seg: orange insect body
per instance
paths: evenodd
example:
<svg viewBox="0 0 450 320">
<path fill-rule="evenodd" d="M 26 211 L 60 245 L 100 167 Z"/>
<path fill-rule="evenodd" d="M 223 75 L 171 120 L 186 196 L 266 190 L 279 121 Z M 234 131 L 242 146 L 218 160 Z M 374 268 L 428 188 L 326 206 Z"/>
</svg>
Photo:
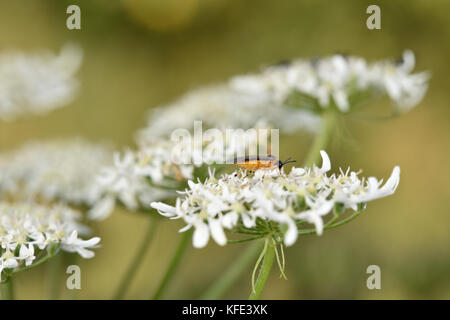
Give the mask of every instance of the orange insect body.
<svg viewBox="0 0 450 320">
<path fill-rule="evenodd" d="M 239 158 L 234 158 L 234 164 L 235 164 L 247 170 L 251 171 L 255 171 L 259 169 L 266 169 L 274 167 L 278 167 L 280 169 L 287 163 L 295 162 L 295 160 L 289 160 L 290 158 L 283 162 L 279 160 L 274 156 L 270 155 L 265 156 L 250 156 Z"/>
<path fill-rule="evenodd" d="M 275 165 L 274 164 L 274 163 L 270 161 L 258 160 L 253 160 L 245 162 L 241 162 L 235 163 L 239 166 L 247 170 L 251 171 L 255 171 L 259 169 L 265 168 L 269 168 Z"/>
</svg>

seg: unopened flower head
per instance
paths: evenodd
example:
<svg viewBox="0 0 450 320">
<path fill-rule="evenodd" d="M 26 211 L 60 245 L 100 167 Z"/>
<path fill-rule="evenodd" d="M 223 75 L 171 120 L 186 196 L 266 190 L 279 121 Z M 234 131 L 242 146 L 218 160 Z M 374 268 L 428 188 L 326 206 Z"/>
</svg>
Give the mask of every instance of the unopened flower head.
<svg viewBox="0 0 450 320">
<path fill-rule="evenodd" d="M 293 60 L 289 63 L 268 67 L 260 73 L 236 77 L 231 80 L 231 87 L 240 92 L 248 94 L 270 96 L 279 103 L 286 103 L 289 99 L 299 94 L 311 99 L 299 102 L 300 107 L 317 108 L 327 108 L 334 104 L 341 112 L 349 112 L 353 104 L 370 92 L 380 95 L 387 95 L 394 103 L 396 110 L 401 111 L 409 110 L 421 101 L 428 87 L 429 74 L 425 72 L 412 74 L 415 64 L 414 53 L 406 49 L 400 63 L 388 60 L 371 63 L 366 62 L 363 58 L 352 56 L 334 55 L 316 60 Z"/>
<path fill-rule="evenodd" d="M 112 153 L 108 146 L 95 144 L 79 138 L 65 139 L 27 143 L 17 149 L 0 154 L 0 195 L 2 199 L 11 198 L 18 201 L 38 200 L 48 202 L 59 201 L 77 205 L 94 206 L 103 195 L 104 191 L 100 186 L 95 183 L 95 178 L 102 166 L 111 163 Z"/>
<path fill-rule="evenodd" d="M 210 172 L 210 177 L 203 182 L 190 180 L 187 189 L 183 192 L 184 196 L 177 199 L 175 207 L 159 202 L 153 202 L 151 206 L 165 216 L 174 219 L 182 218 L 188 224 L 181 231 L 194 227 L 193 243 L 195 247 L 202 248 L 208 243 L 210 236 L 220 245 L 224 245 L 228 242 L 225 230 L 263 236 L 271 235 L 288 246 L 293 244 L 302 230 L 300 226 L 306 222 L 314 225 L 316 233 L 320 235 L 327 226 L 324 222 L 324 216 L 334 212 L 336 217 L 341 215 L 345 209 L 350 209 L 358 213 L 365 208 L 366 202 L 393 194 L 399 182 L 400 169 L 396 166 L 385 184 L 374 177 L 366 179 L 358 177 L 358 173 L 348 170 L 339 174 L 327 174 L 331 167 L 328 155 L 322 150 L 323 163 L 321 168 L 314 166 L 310 168 L 293 168 L 288 175 L 277 169 L 256 171 L 254 175 L 248 175 L 242 170 L 216 178 L 214 172 Z"/>
<path fill-rule="evenodd" d="M 98 247 L 101 238 L 95 237 L 85 240 L 81 239 L 77 234 L 85 234 L 90 230 L 85 226 L 80 224 L 81 213 L 63 205 L 58 205 L 50 207 L 33 204 L 16 204 L 0 202 L 0 240 L 1 244 L 0 265 L 0 274 L 4 280 L 3 272 L 11 273 L 19 270 L 24 267 L 29 267 L 36 261 L 47 258 L 55 254 L 59 248 L 68 252 L 75 252 L 84 258 L 92 258 L 95 254 L 91 249 Z"/>
<path fill-rule="evenodd" d="M 27 53 L 12 51 L 0 52 L 0 120 L 13 120 L 19 117 L 28 116 L 31 114 L 41 114 L 49 112 L 51 110 L 65 106 L 72 101 L 77 91 L 79 84 L 74 76 L 81 64 L 82 58 L 82 52 L 79 47 L 72 45 L 67 45 L 62 48 L 60 55 L 55 55 L 49 52 L 35 53 Z"/>
</svg>

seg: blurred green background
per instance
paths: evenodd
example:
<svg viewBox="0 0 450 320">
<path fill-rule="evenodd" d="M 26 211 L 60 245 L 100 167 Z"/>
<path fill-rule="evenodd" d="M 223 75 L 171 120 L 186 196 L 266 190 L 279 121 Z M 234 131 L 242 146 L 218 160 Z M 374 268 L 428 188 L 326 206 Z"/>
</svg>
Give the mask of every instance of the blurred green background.
<svg viewBox="0 0 450 320">
<path fill-rule="evenodd" d="M 430 70 L 432 74 L 429 91 L 422 103 L 408 114 L 386 121 L 346 117 L 344 134 L 328 149 L 334 171 L 340 166 L 365 169 L 363 174 L 387 178 L 394 165 L 400 165 L 402 170 L 400 186 L 394 196 L 371 203 L 361 217 L 349 224 L 327 232 L 321 237 L 311 236 L 300 238 L 294 246 L 287 249 L 287 281 L 279 278 L 279 272 L 274 268 L 262 297 L 269 299 L 340 299 L 450 298 L 450 199 L 449 103 L 450 45 L 450 2 L 445 0 L 349 1 L 294 0 L 288 1 L 258 0 L 86 0 L 82 1 L 44 0 L 0 0 L 0 49 L 15 48 L 30 51 L 49 47 L 56 53 L 67 40 L 80 43 L 84 50 L 84 62 L 78 76 L 82 86 L 79 96 L 71 105 L 44 116 L 0 124 L 0 150 L 6 150 L 30 140 L 82 135 L 95 141 L 112 140 L 119 149 L 133 144 L 133 132 L 145 125 L 146 111 L 150 108 L 170 101 L 187 91 L 202 85 L 225 80 L 233 75 L 257 70 L 262 65 L 293 57 L 312 57 L 341 52 L 362 56 L 370 60 L 398 57 L 407 47 L 416 53 L 417 70 Z M 78 298 L 106 299 L 111 297 L 146 228 L 146 217 L 117 210 L 109 219 L 95 226 L 95 233 L 102 237 L 103 247 L 97 250 L 95 259 L 81 261 L 82 283 Z M 245 244 L 230 245 L 221 248 L 212 242 L 204 249 L 191 248 L 165 297 L 178 299 L 195 298 L 219 276 L 244 248 Z M 179 237 L 180 222 L 166 221 L 160 225 L 154 242 L 126 298 L 147 298 L 158 283 Z M 15 277 L 17 298 L 45 298 L 45 265 Z M 301 133 L 295 136 L 282 137 L 280 154 L 300 159 L 304 157 L 312 137 Z M 66 30 L 66 6 L 78 3 L 82 12 L 82 30 Z M 372 264 L 381 266 L 382 290 L 369 290 L 366 286 L 366 267 Z M 370 31 L 366 27 L 366 7 L 377 3 L 381 8 L 381 30 Z M 250 269 L 224 298 L 247 298 L 250 288 Z"/>
</svg>

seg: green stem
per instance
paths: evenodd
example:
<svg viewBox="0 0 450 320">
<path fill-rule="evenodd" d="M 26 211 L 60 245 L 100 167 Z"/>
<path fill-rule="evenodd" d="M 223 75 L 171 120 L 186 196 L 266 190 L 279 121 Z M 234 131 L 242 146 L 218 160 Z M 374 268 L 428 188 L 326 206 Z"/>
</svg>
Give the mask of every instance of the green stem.
<svg viewBox="0 0 450 320">
<path fill-rule="evenodd" d="M 155 231 L 160 220 L 161 219 L 149 219 L 149 224 L 142 242 L 132 261 L 128 267 L 124 277 L 123 277 L 114 297 L 114 299 L 118 300 L 123 299 L 137 272 L 144 259 L 146 253 L 150 245 L 155 233 Z"/>
<path fill-rule="evenodd" d="M 0 300 L 13 300 L 14 298 L 13 287 L 12 278 L 10 277 L 9 276 L 6 280 L 0 283 Z"/>
<path fill-rule="evenodd" d="M 49 299 L 54 300 L 58 299 L 60 295 L 61 289 L 61 284 L 63 280 L 63 276 L 65 271 L 63 269 L 63 252 L 59 252 L 59 254 L 56 254 L 49 262 L 46 266 L 46 280 Z"/>
<path fill-rule="evenodd" d="M 241 243 L 255 240 L 260 239 L 266 236 L 264 235 L 266 234 L 262 234 L 252 237 L 248 237 L 243 239 L 233 240 L 229 240 L 226 242 L 230 244 L 235 243 Z"/>
<path fill-rule="evenodd" d="M 311 146 L 307 156 L 304 162 L 304 166 L 310 167 L 317 162 L 320 158 L 320 151 L 326 148 L 331 138 L 336 127 L 336 123 L 337 121 L 335 111 L 331 110 L 327 110 L 323 113 L 322 120 L 322 126 L 321 131 L 315 138 Z"/>
<path fill-rule="evenodd" d="M 324 230 L 335 228 L 340 226 L 349 222 L 358 216 L 360 212 L 356 212 L 354 213 L 348 217 L 336 223 L 324 226 Z M 307 230 L 302 230 L 297 233 L 300 235 L 308 235 L 315 234 L 317 230 L 313 229 L 309 229 Z"/>
<path fill-rule="evenodd" d="M 246 250 L 238 257 L 220 278 L 209 287 L 206 291 L 199 299 L 206 300 L 211 300 L 220 299 L 223 295 L 236 281 L 240 278 L 244 271 L 248 269 L 250 265 L 254 260 L 261 249 L 261 245 L 260 241 L 256 241 L 251 244 L 247 246 Z"/>
<path fill-rule="evenodd" d="M 249 296 L 249 300 L 258 300 L 263 290 L 268 278 L 273 265 L 274 260 L 275 256 L 275 248 L 271 240 L 267 238 L 266 240 L 264 260 L 263 260 L 254 289 Z"/>
<path fill-rule="evenodd" d="M 20 273 L 38 266 L 46 262 L 51 258 L 55 256 L 54 255 L 48 254 L 46 255 L 36 262 L 28 266 L 22 268 L 16 271 L 13 271 L 12 274 L 15 274 Z"/>
<path fill-rule="evenodd" d="M 165 274 L 151 299 L 156 300 L 161 299 L 161 297 L 177 270 L 181 261 L 182 257 L 188 246 L 187 246 L 190 240 L 192 232 L 190 231 L 185 231 L 182 235 L 174 254 L 170 262 Z"/>
</svg>

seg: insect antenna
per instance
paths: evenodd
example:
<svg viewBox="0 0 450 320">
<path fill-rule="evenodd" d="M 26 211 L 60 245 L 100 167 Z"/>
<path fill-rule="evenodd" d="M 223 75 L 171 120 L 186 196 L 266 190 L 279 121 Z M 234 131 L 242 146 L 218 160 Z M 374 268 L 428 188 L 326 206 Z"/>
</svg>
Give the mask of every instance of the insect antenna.
<svg viewBox="0 0 450 320">
<path fill-rule="evenodd" d="M 288 163 L 293 163 L 297 161 L 295 160 L 291 160 L 291 157 L 288 158 L 284 161 L 279 161 L 279 169 L 281 169 L 284 165 Z"/>
</svg>

